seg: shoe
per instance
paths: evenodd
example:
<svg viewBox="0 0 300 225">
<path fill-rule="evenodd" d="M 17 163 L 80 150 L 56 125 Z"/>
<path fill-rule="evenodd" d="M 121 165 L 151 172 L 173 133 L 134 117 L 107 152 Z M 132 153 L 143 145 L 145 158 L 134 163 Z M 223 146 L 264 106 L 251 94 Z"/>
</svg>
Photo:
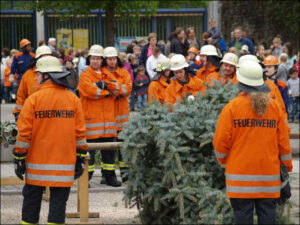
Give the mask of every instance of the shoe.
<svg viewBox="0 0 300 225">
<path fill-rule="evenodd" d="M 119 181 L 118 181 L 116 176 L 111 176 L 113 177 L 106 178 L 106 185 L 115 187 L 119 187 L 123 184 Z"/>
<path fill-rule="evenodd" d="M 100 182 L 100 184 L 106 184 L 106 178 L 104 177 L 103 176 Z"/>
</svg>

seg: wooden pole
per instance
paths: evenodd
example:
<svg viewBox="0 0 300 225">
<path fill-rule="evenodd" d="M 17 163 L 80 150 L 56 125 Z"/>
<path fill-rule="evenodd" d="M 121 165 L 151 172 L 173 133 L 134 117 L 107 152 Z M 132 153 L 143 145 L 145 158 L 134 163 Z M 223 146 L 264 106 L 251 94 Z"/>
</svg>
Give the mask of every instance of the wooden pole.
<svg viewBox="0 0 300 225">
<path fill-rule="evenodd" d="M 85 166 L 84 171 L 81 177 L 79 178 L 78 183 L 78 192 L 79 208 L 80 218 L 80 222 L 88 222 L 89 214 L 89 202 L 88 183 L 88 170 L 89 158 L 90 160 L 89 153 L 85 159 Z"/>
<path fill-rule="evenodd" d="M 107 142 L 105 143 L 88 143 L 88 150 L 119 150 L 121 142 Z"/>
</svg>

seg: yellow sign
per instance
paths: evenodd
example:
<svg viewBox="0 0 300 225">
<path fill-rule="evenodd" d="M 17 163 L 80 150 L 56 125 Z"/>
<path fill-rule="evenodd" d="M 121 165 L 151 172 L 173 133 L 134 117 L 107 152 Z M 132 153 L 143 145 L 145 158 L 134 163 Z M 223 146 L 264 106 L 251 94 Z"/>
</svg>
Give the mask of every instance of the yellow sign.
<svg viewBox="0 0 300 225">
<path fill-rule="evenodd" d="M 68 51 L 68 49 L 72 47 L 72 31 L 71 29 L 67 29 L 61 28 L 63 29 L 57 29 L 57 44 L 58 48 L 64 48 L 65 50 L 65 55 L 67 55 Z"/>
<path fill-rule="evenodd" d="M 74 47 L 75 49 L 79 49 L 84 50 L 82 49 L 87 49 L 89 48 L 88 29 L 75 29 L 73 30 L 74 40 Z"/>
</svg>

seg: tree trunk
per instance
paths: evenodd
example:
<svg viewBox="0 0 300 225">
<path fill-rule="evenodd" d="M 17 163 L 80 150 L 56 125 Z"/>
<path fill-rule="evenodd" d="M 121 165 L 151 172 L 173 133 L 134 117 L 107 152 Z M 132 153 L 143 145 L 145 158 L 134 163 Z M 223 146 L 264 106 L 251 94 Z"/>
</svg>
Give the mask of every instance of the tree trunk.
<svg viewBox="0 0 300 225">
<path fill-rule="evenodd" d="M 115 8 L 113 5 L 109 4 L 106 8 L 106 22 L 105 27 L 106 27 L 105 31 L 106 41 L 106 46 L 114 46 L 115 44 L 115 35 L 116 31 L 115 26 Z"/>
</svg>

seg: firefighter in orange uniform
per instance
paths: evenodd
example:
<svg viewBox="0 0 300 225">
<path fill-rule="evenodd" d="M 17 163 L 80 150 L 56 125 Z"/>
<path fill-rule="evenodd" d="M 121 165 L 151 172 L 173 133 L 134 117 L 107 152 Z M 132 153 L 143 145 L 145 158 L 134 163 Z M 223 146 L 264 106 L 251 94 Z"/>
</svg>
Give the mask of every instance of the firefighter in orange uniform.
<svg viewBox="0 0 300 225">
<path fill-rule="evenodd" d="M 225 165 L 226 186 L 227 194 L 230 199 L 234 212 L 235 224 L 253 224 L 253 212 L 255 207 L 258 217 L 258 224 L 276 224 L 276 207 L 277 201 L 281 194 L 281 175 L 281 166 L 286 168 L 290 173 L 292 170 L 292 161 L 288 130 L 288 126 L 284 118 L 284 114 L 278 104 L 268 95 L 269 89 L 263 79 L 263 69 L 258 63 L 251 60 L 247 60 L 240 64 L 237 70 L 238 87 L 240 91 L 239 95 L 225 106 L 220 114 L 215 133 L 213 142 L 217 157 L 220 163 Z"/>
<path fill-rule="evenodd" d="M 83 173 L 84 167 L 84 159 L 86 154 L 87 146 L 85 135 L 85 126 L 84 117 L 80 101 L 77 96 L 67 90 L 68 86 L 66 79 L 70 72 L 63 72 L 61 65 L 58 59 L 52 56 L 46 56 L 37 61 L 35 73 L 37 73 L 36 80 L 40 85 L 40 90 L 28 97 L 24 105 L 17 123 L 19 132 L 13 153 L 15 166 L 15 173 L 22 181 L 25 173 L 25 185 L 23 189 L 23 194 L 24 198 L 22 210 L 22 224 L 38 224 L 43 191 L 46 185 L 50 187 L 50 204 L 48 218 L 48 224 L 61 224 L 65 222 L 65 216 L 66 204 L 71 188 L 78 177 Z"/>
<path fill-rule="evenodd" d="M 117 136 L 117 127 L 115 117 L 115 106 L 114 102 L 120 91 L 120 85 L 117 81 L 110 77 L 101 70 L 101 66 L 103 59 L 104 49 L 99 45 L 92 45 L 88 54 L 87 63 L 89 67 L 81 73 L 78 86 L 82 105 L 85 117 L 86 127 L 86 137 L 88 142 L 92 143 L 113 142 Z M 117 179 L 114 168 L 114 151 L 108 151 L 101 151 L 102 157 L 102 161 L 105 167 L 102 170 L 102 176 L 105 177 L 108 185 L 116 187 L 122 185 Z M 89 164 L 89 179 L 91 179 L 95 169 L 95 151 L 90 151 L 91 156 Z"/>
<path fill-rule="evenodd" d="M 51 49 L 47 46 L 41 46 L 37 48 L 36 53 L 35 59 L 32 59 L 30 65 L 29 64 L 30 69 L 27 70 L 24 74 L 19 85 L 18 91 L 17 94 L 17 99 L 15 109 L 13 110 L 13 114 L 15 118 L 16 122 L 18 118 L 21 110 L 27 97 L 28 97 L 35 92 L 38 88 L 38 86 L 35 80 L 36 75 L 34 72 L 36 68 L 35 67 L 36 61 L 40 58 L 44 56 L 49 56 L 53 55 Z"/>
<path fill-rule="evenodd" d="M 218 54 L 215 46 L 211 45 L 205 45 L 201 47 L 200 52 L 200 61 L 204 62 L 203 63 L 203 67 L 197 71 L 197 77 L 201 79 L 204 82 L 211 83 L 212 78 L 213 79 L 218 80 L 217 73 L 215 73 L 219 71 L 220 63 L 221 58 L 220 58 Z"/>
<path fill-rule="evenodd" d="M 204 92 L 204 90 L 203 81 L 195 76 L 193 77 L 188 74 L 187 69 L 188 65 L 183 55 L 177 54 L 171 58 L 171 68 L 170 68 L 173 72 L 175 76 L 173 80 L 166 90 L 166 103 L 169 104 L 175 104 L 177 100 L 183 101 L 182 100 L 183 96 L 189 93 L 191 93 L 194 97 L 199 92 L 205 93 Z"/>
<path fill-rule="evenodd" d="M 274 83 L 278 88 L 282 97 L 285 106 L 286 112 L 287 112 L 289 96 L 288 95 L 288 88 L 286 83 L 280 80 L 276 77 L 277 69 L 278 71 L 279 62 L 276 56 L 270 55 L 264 59 L 264 63 L 266 79 Z"/>
<path fill-rule="evenodd" d="M 107 75 L 117 81 L 120 85 L 120 91 L 117 96 L 114 103 L 115 109 L 115 117 L 118 134 L 123 128 L 125 123 L 129 121 L 129 106 L 128 97 L 130 96 L 132 89 L 132 83 L 129 72 L 122 68 L 122 64 L 118 56 L 117 48 L 112 47 L 106 47 L 104 50 L 104 59 L 101 70 Z M 121 151 L 118 151 L 119 163 L 120 172 L 121 172 L 122 181 L 125 182 L 128 180 L 127 176 L 125 175 L 128 167 L 122 159 Z M 111 158 L 110 163 L 103 162 L 102 169 L 108 168 L 111 169 L 116 167 L 115 163 L 113 163 L 115 159 L 114 155 L 114 151 L 108 151 L 112 158 Z M 106 183 L 106 177 L 103 177 L 101 181 L 102 185 Z M 120 142 L 124 140 L 118 139 L 116 140 Z M 115 170 L 110 170 L 113 172 Z"/>
<path fill-rule="evenodd" d="M 238 56 L 233 53 L 226 53 L 221 61 L 221 68 L 219 72 L 218 71 L 219 77 L 219 82 L 223 84 L 227 84 L 229 80 L 232 84 L 236 84 L 238 81 L 236 77 L 236 67 L 238 63 Z"/>
<path fill-rule="evenodd" d="M 170 83 L 169 74 L 170 76 L 170 60 L 169 58 L 165 58 L 158 61 L 156 70 L 158 73 L 157 75 L 151 82 L 148 89 L 148 102 L 150 103 L 155 99 L 161 103 L 162 104 L 164 104 L 166 96 L 166 90 L 168 86 Z"/>
</svg>

